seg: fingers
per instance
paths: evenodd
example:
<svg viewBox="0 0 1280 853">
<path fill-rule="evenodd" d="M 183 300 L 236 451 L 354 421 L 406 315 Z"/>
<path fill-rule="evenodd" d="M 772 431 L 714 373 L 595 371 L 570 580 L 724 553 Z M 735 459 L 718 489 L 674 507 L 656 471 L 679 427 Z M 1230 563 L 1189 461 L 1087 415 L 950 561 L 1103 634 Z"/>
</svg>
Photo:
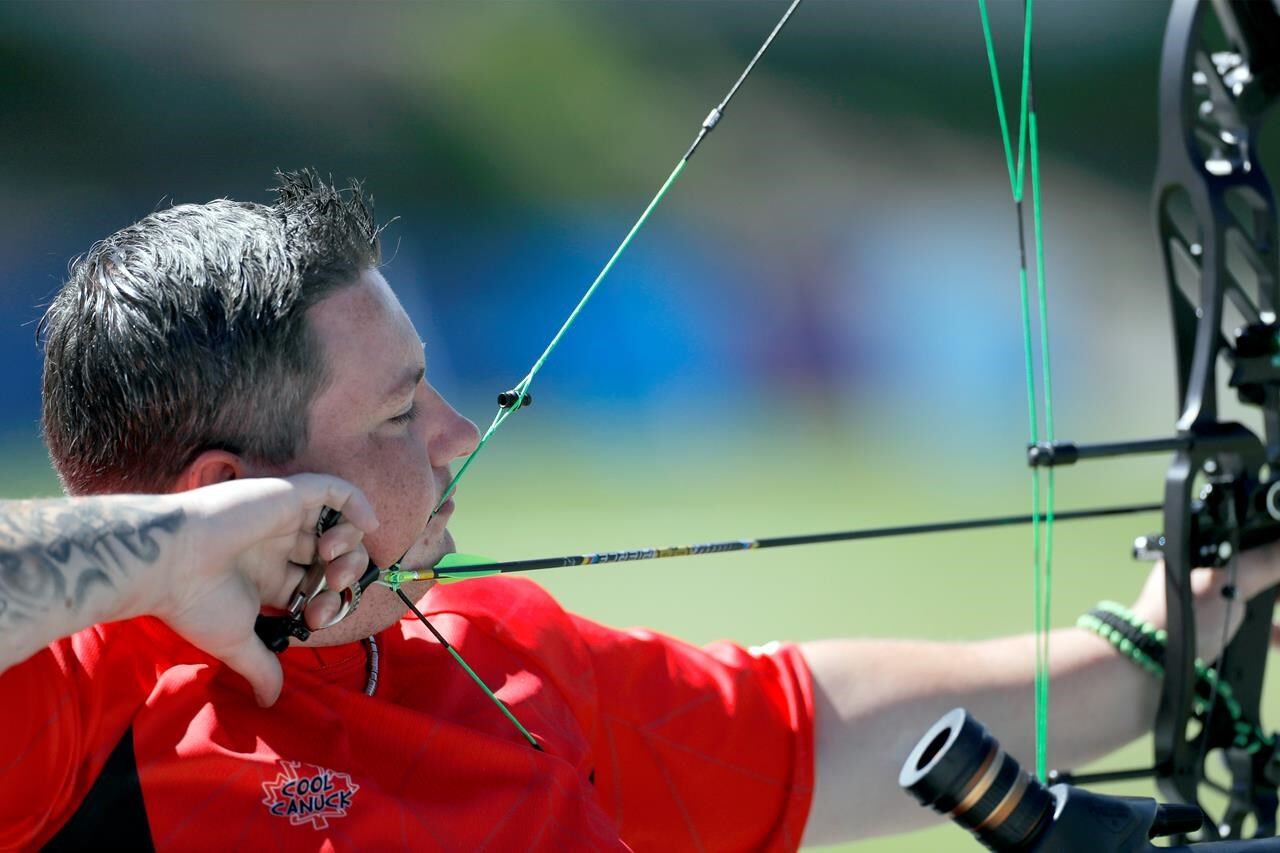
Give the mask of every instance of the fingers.
<svg viewBox="0 0 1280 853">
<path fill-rule="evenodd" d="M 365 570 L 369 559 L 368 554 L 362 543 L 365 531 L 352 522 L 344 518 L 317 538 L 313 532 L 312 514 L 318 516 L 324 505 L 310 507 L 303 527 L 294 534 L 291 549 L 287 557 L 289 563 L 309 567 L 318 560 L 327 564 L 324 571 L 324 582 L 320 588 L 343 589 L 355 582 Z"/>
<path fill-rule="evenodd" d="M 279 696 L 283 686 L 283 675 L 278 659 L 262 643 L 253 632 L 250 632 L 235 645 L 221 653 L 214 653 L 218 658 L 248 681 L 253 689 L 258 704 L 263 707 L 269 707 L 275 703 Z"/>
<path fill-rule="evenodd" d="M 341 555 L 327 566 L 326 571 L 328 589 L 314 598 L 304 611 L 308 625 L 314 629 L 329 627 L 342 608 L 341 591 L 352 587 L 360 578 L 368 567 L 369 559 L 367 553 L 361 544 L 354 549 Z"/>
<path fill-rule="evenodd" d="M 317 541 L 314 534 L 301 529 L 296 533 L 294 544 L 288 556 L 289 562 L 304 566 L 310 565 L 315 558 L 317 551 Z"/>
<path fill-rule="evenodd" d="M 326 568 L 327 587 L 336 590 L 345 589 L 358 581 L 368 567 L 369 557 L 363 545 L 357 545 L 354 549 L 342 554 L 328 564 Z"/>
<path fill-rule="evenodd" d="M 375 512 L 365 496 L 359 489 L 343 480 L 328 475 L 303 474 L 286 478 L 299 492 L 309 515 L 313 509 L 317 517 L 322 506 L 328 506 L 339 511 L 346 521 L 365 533 L 373 532 L 379 525 Z"/>
<path fill-rule="evenodd" d="M 318 630 L 329 626 L 340 612 L 342 605 L 341 597 L 339 592 L 329 589 L 315 596 L 307 606 L 304 612 L 306 623 L 313 630 Z"/>
<path fill-rule="evenodd" d="M 353 586 L 365 572 L 369 564 L 369 555 L 363 544 L 364 531 L 345 519 L 318 537 L 301 529 L 297 532 L 288 558 L 289 563 L 279 585 L 264 597 L 264 605 L 281 608 L 287 607 L 303 578 L 310 571 L 309 566 L 318 560 L 323 563 L 323 578 L 319 591 L 312 593 L 314 585 L 303 592 L 310 595 L 303 612 L 308 625 L 313 629 L 330 626 L 342 610 L 341 591 Z"/>
<path fill-rule="evenodd" d="M 270 581 L 257 581 L 262 606 L 282 610 L 286 608 L 292 595 L 304 578 L 306 570 L 305 566 L 286 564 L 282 571 L 270 573 Z"/>
<path fill-rule="evenodd" d="M 327 505 L 342 513 L 346 521 L 366 533 L 377 530 L 378 522 L 371 506 L 361 491 L 349 482 L 327 475 L 303 474 L 285 478 L 250 478 L 211 485 L 175 496 L 178 501 L 205 521 L 194 544 L 196 553 L 238 551 L 272 537 L 291 535 L 303 530 L 314 537 L 316 522 L 322 508 Z"/>
<path fill-rule="evenodd" d="M 358 489 L 337 478 L 321 475 L 297 475 L 287 480 L 298 489 L 304 503 L 304 517 L 288 558 L 290 562 L 308 566 L 318 557 L 331 563 L 343 555 L 362 547 L 361 542 L 365 533 L 376 529 L 379 524 L 368 501 Z M 318 541 L 314 535 L 318 518 L 325 507 L 330 507 L 342 513 L 340 522 L 323 533 Z M 342 587 L 331 574 L 327 585 Z"/>
<path fill-rule="evenodd" d="M 367 560 L 368 555 L 363 546 L 364 531 L 344 518 L 343 521 L 326 531 L 317 541 L 312 537 L 319 557 L 331 564 L 345 555 L 358 552 Z M 330 585 L 334 585 L 336 578 L 330 577 Z"/>
</svg>

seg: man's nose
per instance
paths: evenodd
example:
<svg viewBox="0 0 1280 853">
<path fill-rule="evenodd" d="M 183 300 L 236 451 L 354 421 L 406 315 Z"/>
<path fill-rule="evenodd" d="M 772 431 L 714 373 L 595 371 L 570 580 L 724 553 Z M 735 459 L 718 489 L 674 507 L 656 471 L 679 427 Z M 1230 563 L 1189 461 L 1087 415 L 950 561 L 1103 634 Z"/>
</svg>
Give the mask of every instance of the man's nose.
<svg viewBox="0 0 1280 853">
<path fill-rule="evenodd" d="M 430 393 L 438 397 L 437 410 L 441 413 L 435 421 L 434 428 L 428 437 L 430 460 L 433 465 L 444 466 L 456 459 L 470 454 L 478 446 L 480 435 L 477 426 L 471 421 L 463 416 L 431 388 Z"/>
</svg>

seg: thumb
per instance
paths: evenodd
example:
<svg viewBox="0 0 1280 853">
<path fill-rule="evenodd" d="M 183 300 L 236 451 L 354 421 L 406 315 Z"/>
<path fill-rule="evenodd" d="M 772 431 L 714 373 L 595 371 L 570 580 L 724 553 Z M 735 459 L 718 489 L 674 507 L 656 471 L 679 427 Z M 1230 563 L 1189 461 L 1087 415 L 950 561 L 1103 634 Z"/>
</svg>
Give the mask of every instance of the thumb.
<svg viewBox="0 0 1280 853">
<path fill-rule="evenodd" d="M 227 650 L 216 654 L 216 657 L 247 680 L 253 689 L 258 704 L 263 707 L 270 707 L 278 699 L 283 687 L 283 674 L 279 661 L 254 634 L 250 633 L 239 642 Z"/>
</svg>

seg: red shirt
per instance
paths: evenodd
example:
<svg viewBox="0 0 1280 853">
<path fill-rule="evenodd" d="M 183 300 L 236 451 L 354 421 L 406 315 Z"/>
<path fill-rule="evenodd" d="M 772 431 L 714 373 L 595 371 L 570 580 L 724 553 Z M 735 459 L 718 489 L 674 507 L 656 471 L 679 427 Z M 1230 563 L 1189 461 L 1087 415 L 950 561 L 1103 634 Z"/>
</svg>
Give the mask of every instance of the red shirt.
<svg viewBox="0 0 1280 853">
<path fill-rule="evenodd" d="M 426 615 L 541 744 L 543 753 L 533 748 L 412 616 L 378 635 L 380 675 L 374 697 L 365 696 L 367 654 L 363 643 L 316 649 L 292 648 L 282 655 L 285 691 L 273 709 L 258 708 L 245 681 L 150 618 L 98 625 L 52 645 L 0 678 L 0 849 L 74 843 L 72 829 L 105 845 L 132 819 L 137 837 L 161 849 L 419 849 L 774 850 L 798 847 L 811 799 L 813 780 L 813 702 L 809 672 L 795 646 L 756 655 L 727 642 L 699 648 L 644 630 L 612 630 L 567 613 L 531 581 L 491 577 L 435 588 L 426 600 Z"/>
</svg>

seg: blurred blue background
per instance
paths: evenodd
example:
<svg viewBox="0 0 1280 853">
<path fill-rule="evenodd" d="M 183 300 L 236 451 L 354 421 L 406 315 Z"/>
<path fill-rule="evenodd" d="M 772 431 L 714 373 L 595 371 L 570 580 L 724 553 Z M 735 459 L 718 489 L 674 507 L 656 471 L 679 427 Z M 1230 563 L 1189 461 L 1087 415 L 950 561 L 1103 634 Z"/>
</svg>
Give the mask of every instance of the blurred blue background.
<svg viewBox="0 0 1280 853">
<path fill-rule="evenodd" d="M 1017 293 L 1017 237 L 975 2 L 810 2 L 802 7 L 533 386 L 538 404 L 509 421 L 463 485 L 454 526 L 463 549 L 508 558 L 1027 511 L 1026 412 Z M 224 197 L 265 201 L 273 169 L 306 167 L 367 181 L 385 221 L 386 273 L 425 337 L 433 382 L 482 427 L 493 415 L 493 397 L 524 374 L 781 13 L 784 2 L 471 2 L 461 3 L 0 3 L 0 313 L 0 490 L 9 497 L 57 492 L 38 438 L 40 356 L 33 328 L 74 255 L 159 206 Z M 1173 428 L 1174 381 L 1166 302 L 1147 203 L 1155 153 L 1155 83 L 1166 3 L 1074 0 L 1038 5 L 1036 81 L 1040 118 L 1058 437 L 1086 440 L 1164 435 Z M 550 573 L 541 579 L 569 605 L 609 623 L 651 625 L 700 642 L 727 636 L 746 642 L 850 634 L 966 638 L 1030 628 L 1029 532 L 1011 531 Z M 1129 540 L 1160 522 L 1134 518 L 1060 529 L 1054 624 L 1068 624 L 1099 597 L 1131 598 L 1145 572 L 1127 559 Z M 1083 466 L 1059 476 L 1060 507 L 1159 499 L 1164 459 Z M 993 3 L 1007 92 L 1016 89 L 1021 3 Z M 960 831 L 945 828 L 869 849 L 970 849 Z M 1118 763 L 1143 761 L 1143 744 Z"/>
</svg>

